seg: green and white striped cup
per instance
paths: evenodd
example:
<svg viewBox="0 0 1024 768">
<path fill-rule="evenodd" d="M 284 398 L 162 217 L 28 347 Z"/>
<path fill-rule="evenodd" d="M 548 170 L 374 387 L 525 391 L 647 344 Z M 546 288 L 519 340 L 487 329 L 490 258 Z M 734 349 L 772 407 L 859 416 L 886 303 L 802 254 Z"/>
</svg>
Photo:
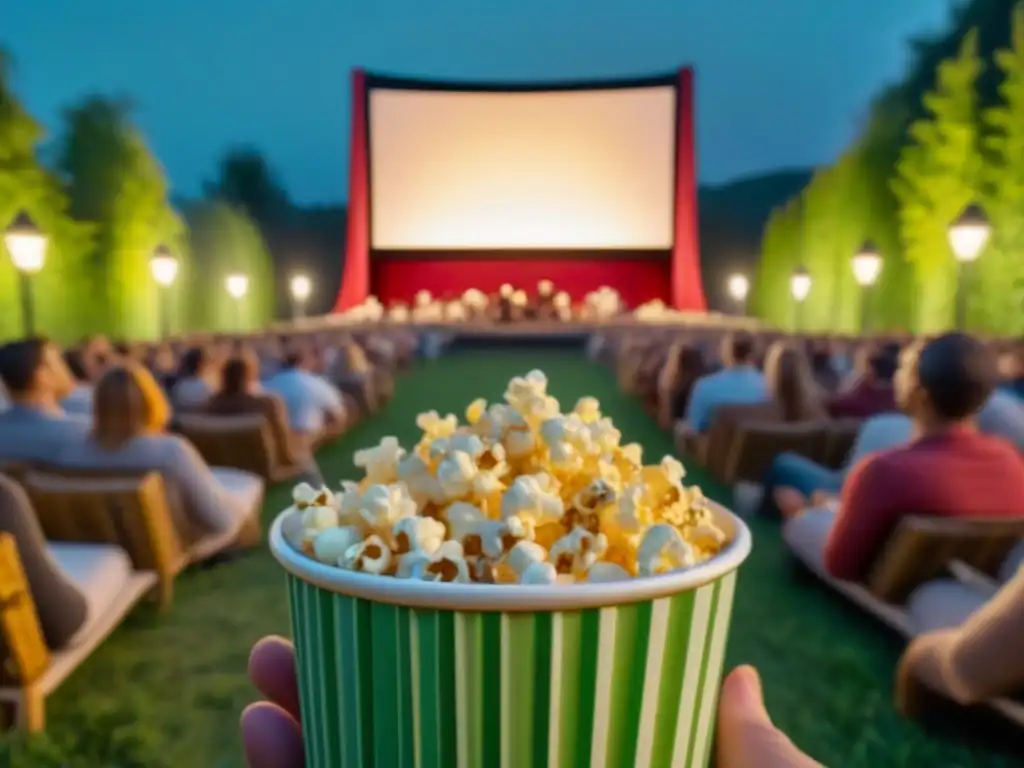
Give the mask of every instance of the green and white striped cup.
<svg viewBox="0 0 1024 768">
<path fill-rule="evenodd" d="M 731 544 L 717 557 L 690 570 L 626 582 L 546 586 L 433 583 L 348 572 L 316 562 L 292 548 L 284 534 L 299 523 L 297 513 L 287 511 L 277 518 L 270 533 L 271 550 L 287 572 L 308 768 L 662 768 L 704 768 L 711 758 L 716 709 L 737 570 L 751 549 L 751 533 L 736 516 L 716 506 L 717 522 L 731 535 Z"/>
</svg>

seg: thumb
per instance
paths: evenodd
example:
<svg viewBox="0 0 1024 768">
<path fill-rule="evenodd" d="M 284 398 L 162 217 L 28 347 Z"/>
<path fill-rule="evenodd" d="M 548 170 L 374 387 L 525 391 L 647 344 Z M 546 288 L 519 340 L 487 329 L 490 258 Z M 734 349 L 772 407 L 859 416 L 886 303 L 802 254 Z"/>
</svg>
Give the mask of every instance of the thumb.
<svg viewBox="0 0 1024 768">
<path fill-rule="evenodd" d="M 717 768 L 812 768 L 820 765 L 799 751 L 786 735 L 774 726 L 764 704 L 760 677 L 753 667 L 743 666 L 734 670 L 724 681 L 720 699 L 717 738 Z"/>
</svg>

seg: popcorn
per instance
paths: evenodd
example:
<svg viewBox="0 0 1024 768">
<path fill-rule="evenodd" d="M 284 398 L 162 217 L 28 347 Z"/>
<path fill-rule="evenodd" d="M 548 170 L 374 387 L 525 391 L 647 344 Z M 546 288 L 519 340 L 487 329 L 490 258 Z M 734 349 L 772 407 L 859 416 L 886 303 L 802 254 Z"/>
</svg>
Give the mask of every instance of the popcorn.
<svg viewBox="0 0 1024 768">
<path fill-rule="evenodd" d="M 380 575 L 388 571 L 392 563 L 392 553 L 381 537 L 377 535 L 372 535 L 364 540 L 351 546 L 344 556 L 345 567 L 351 570 Z"/>
<path fill-rule="evenodd" d="M 337 492 L 300 483 L 292 492 L 297 525 L 288 531 L 289 542 L 306 555 L 331 566 L 378 575 L 438 582 L 538 585 L 615 582 L 688 568 L 720 553 L 728 538 L 699 487 L 685 487 L 685 467 L 673 456 L 644 467 L 641 445 L 622 442 L 622 435 L 595 398 L 582 397 L 567 414 L 549 393 L 547 376 L 536 370 L 510 380 L 502 402 L 473 401 L 466 409 L 463 426 L 455 415 L 429 411 L 416 417 L 422 437 L 408 454 L 394 437 L 384 437 L 377 446 L 356 452 L 355 463 L 365 474 L 360 482 L 344 482 Z"/>
<path fill-rule="evenodd" d="M 650 576 L 693 565 L 696 561 L 693 547 L 685 541 L 677 529 L 669 524 L 660 523 L 652 526 L 644 534 L 637 552 L 637 560 L 638 570 L 641 576 Z"/>
<path fill-rule="evenodd" d="M 356 451 L 354 458 L 355 466 L 364 470 L 366 474 L 366 483 L 370 485 L 384 484 L 392 482 L 397 478 L 397 470 L 399 462 L 405 454 L 396 437 L 384 437 L 376 447 Z"/>
</svg>

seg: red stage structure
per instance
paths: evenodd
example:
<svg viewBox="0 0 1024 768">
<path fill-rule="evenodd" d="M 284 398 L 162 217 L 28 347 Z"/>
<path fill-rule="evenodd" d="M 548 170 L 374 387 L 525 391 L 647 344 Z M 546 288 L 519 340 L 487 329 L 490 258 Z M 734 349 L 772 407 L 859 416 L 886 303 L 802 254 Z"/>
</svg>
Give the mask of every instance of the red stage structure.
<svg viewBox="0 0 1024 768">
<path fill-rule="evenodd" d="M 436 296 L 453 297 L 472 287 L 495 293 L 503 282 L 531 290 L 540 279 L 548 279 L 580 301 L 584 294 L 605 285 L 616 288 L 630 307 L 658 298 L 677 310 L 706 311 L 699 256 L 694 117 L 694 73 L 690 67 L 668 75 L 627 80 L 545 84 L 465 83 L 398 78 L 355 70 L 352 75 L 352 95 L 348 213 L 346 251 L 342 281 L 334 312 L 340 312 L 360 304 L 372 293 L 386 305 L 397 301 L 410 302 L 417 291 L 425 288 Z M 372 190 L 374 179 L 372 150 L 374 135 L 370 96 L 376 92 L 483 94 L 596 92 L 671 88 L 674 93 L 674 124 L 664 128 L 673 132 L 674 169 L 667 232 L 657 247 L 573 247 L 571 242 L 542 247 L 477 246 L 448 248 L 433 244 L 404 243 L 399 248 L 390 242 L 375 241 Z"/>
</svg>

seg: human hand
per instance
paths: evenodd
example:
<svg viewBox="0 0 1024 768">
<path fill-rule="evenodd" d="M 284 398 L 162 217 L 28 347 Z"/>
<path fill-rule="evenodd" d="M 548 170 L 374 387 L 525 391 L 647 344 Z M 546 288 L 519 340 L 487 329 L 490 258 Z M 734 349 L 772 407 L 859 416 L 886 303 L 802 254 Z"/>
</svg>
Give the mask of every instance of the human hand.
<svg viewBox="0 0 1024 768">
<path fill-rule="evenodd" d="M 304 762 L 293 645 L 282 638 L 268 636 L 254 646 L 249 663 L 249 676 L 265 700 L 247 707 L 242 715 L 241 724 L 245 755 L 249 768 L 303 768 Z M 787 736 L 773 725 L 765 708 L 759 675 L 752 667 L 740 667 L 732 672 L 724 681 L 719 706 L 717 768 L 821 768 L 820 764 L 800 752 Z"/>
<path fill-rule="evenodd" d="M 726 677 L 722 688 L 719 705 L 716 765 L 720 768 L 821 768 L 821 764 L 801 752 L 784 733 L 774 726 L 765 707 L 759 675 L 753 667 L 743 666 L 736 669 Z"/>
<path fill-rule="evenodd" d="M 280 637 L 266 637 L 256 643 L 250 656 L 248 668 L 249 677 L 265 700 L 248 706 L 242 713 L 241 726 L 245 756 L 249 768 L 303 768 L 305 760 L 299 716 L 299 701 L 294 648 L 290 642 Z"/>
</svg>

